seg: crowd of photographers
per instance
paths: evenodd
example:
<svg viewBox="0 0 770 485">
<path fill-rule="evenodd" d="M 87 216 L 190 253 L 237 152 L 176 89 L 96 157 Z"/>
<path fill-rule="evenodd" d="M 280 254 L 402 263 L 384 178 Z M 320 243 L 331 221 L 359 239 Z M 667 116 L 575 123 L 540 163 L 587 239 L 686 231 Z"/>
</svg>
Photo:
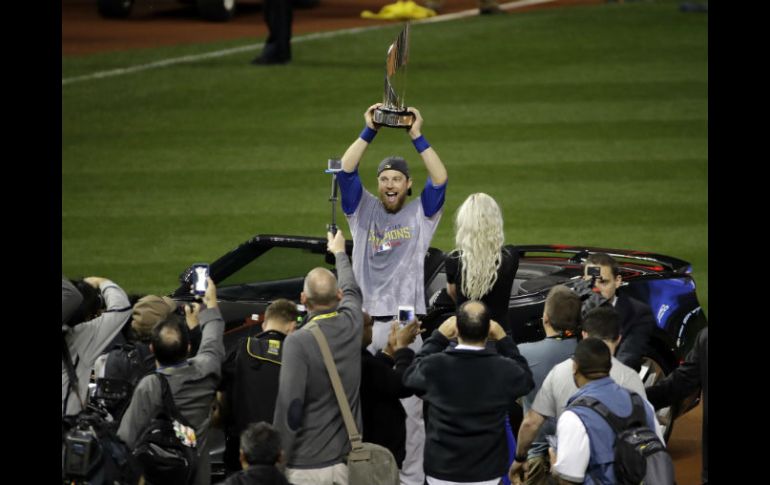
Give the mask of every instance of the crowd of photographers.
<svg viewBox="0 0 770 485">
<path fill-rule="evenodd" d="M 99 468 L 93 456 L 73 461 L 74 451 L 67 449 L 67 437 L 83 437 L 97 410 L 108 421 L 129 457 L 155 415 L 163 411 L 162 385 L 151 375 L 164 374 L 176 405 L 195 433 L 197 461 L 190 483 L 211 483 L 208 435 L 213 421 L 226 435 L 225 467 L 232 483 L 294 483 L 322 483 L 327 478 L 307 471 L 328 463 L 341 469 L 350 444 L 343 424 L 327 432 L 324 448 L 316 442 L 325 432 L 312 427 L 341 419 L 321 361 L 313 362 L 308 341 L 296 348 L 287 342 L 301 324 L 323 318 L 322 328 L 331 328 L 350 306 L 349 323 L 331 343 L 336 358 L 348 351 L 348 363 L 337 363 L 347 382 L 348 398 L 365 440 L 388 447 L 400 469 L 406 456 L 406 415 L 399 399 L 417 394 L 430 408 L 423 464 L 428 482 L 493 483 L 476 479 L 492 473 L 494 482 L 507 473 L 508 454 L 456 433 L 463 426 L 486 429 L 478 415 L 505 416 L 512 401 L 522 397 L 525 413 L 511 470 L 511 479 L 544 484 L 550 468 L 545 437 L 556 434 L 556 422 L 576 388 L 565 387 L 572 377 L 570 364 L 582 320 L 583 336 L 601 338 L 614 354 L 610 375 L 615 381 L 645 398 L 645 391 L 637 372 L 617 359 L 621 325 L 620 313 L 607 305 L 592 309 L 583 320 L 580 309 L 590 305 L 579 293 L 560 285 L 550 290 L 543 315 L 545 340 L 516 346 L 479 300 L 469 300 L 425 342 L 418 355 L 409 347 L 420 332 L 419 321 L 391 325 L 386 346 L 373 355 L 367 349 L 372 339 L 372 317 L 361 310 L 360 293 L 347 261 L 340 233 L 330 240 L 330 250 L 337 251 L 339 279 L 320 268 L 309 274 L 301 299 L 309 312 L 303 316 L 294 302 L 279 298 L 267 308 L 259 333 L 241 339 L 226 355 L 222 340 L 224 323 L 217 307 L 216 287 L 211 279 L 200 303 L 181 305 L 169 298 L 150 295 L 130 299 L 117 284 L 107 279 L 92 277 L 75 282 L 62 277 L 63 356 L 68 352 L 74 369 L 62 362 L 62 407 L 67 425 L 63 428 L 63 476 L 85 479 Z M 137 457 L 134 470 L 121 475 L 127 483 L 139 479 L 144 464 Z M 499 447 L 504 443 L 504 428 L 497 423 L 487 429 Z M 346 483 L 345 472 L 330 475 L 329 483 Z M 429 358 L 435 353 L 444 354 L 448 363 Z M 600 265 L 609 261 L 604 254 L 593 259 Z M 74 416 L 90 416 L 80 423 L 80 434 Z M 584 288 L 599 287 L 594 276 Z M 448 456 L 439 451 L 447 446 L 456 451 Z"/>
<path fill-rule="evenodd" d="M 386 448 L 386 464 L 366 463 L 371 474 L 363 483 L 394 483 L 422 485 L 522 483 L 614 483 L 616 477 L 606 450 L 617 435 L 595 419 L 580 424 L 568 403 L 578 395 L 594 397 L 622 416 L 631 412 L 631 392 L 646 397 L 638 372 L 655 320 L 647 306 L 618 292 L 622 280 L 617 263 L 607 254 L 593 254 L 585 261 L 584 280 L 573 289 L 558 285 L 548 294 L 542 320 L 545 340 L 516 346 L 505 313 L 519 259 L 514 246 L 503 246 L 502 212 L 487 194 L 472 194 L 460 207 L 455 222 L 457 249 L 447 255 L 448 294 L 457 311 L 423 340 L 420 319 L 401 317 L 396 309 L 405 303 L 419 317 L 426 313 L 423 280 L 424 254 L 442 215 L 448 176 L 439 156 L 421 134 L 422 116 L 410 107 L 413 121 L 407 132 L 430 174 L 419 198 L 407 203 L 413 182 L 405 159 L 389 156 L 377 166 L 378 198 L 362 187 L 357 166 L 379 127 L 371 121 L 379 103 L 364 112 L 365 128 L 343 156 L 339 176 L 343 208 L 355 243 L 352 258 L 347 256 L 342 231 L 329 232 L 327 250 L 334 255 L 337 274 L 319 267 L 308 273 L 298 300 L 307 312 L 300 314 L 296 302 L 278 298 L 267 307 L 259 332 L 243 338 L 226 350 L 223 342 L 224 322 L 218 306 L 216 284 L 197 270 L 184 276 L 199 302 L 188 306 L 155 294 L 130 298 L 115 282 L 95 276 L 73 281 L 62 275 L 62 479 L 65 483 L 98 483 L 97 478 L 119 483 L 211 484 L 211 429 L 219 426 L 225 433 L 224 463 L 229 484 L 358 484 L 352 458 L 360 440 Z M 699 360 L 681 376 L 667 380 L 665 389 L 696 389 L 704 375 Z M 509 416 L 517 401 L 522 401 L 525 413 L 521 429 L 510 429 Z M 647 402 L 651 429 L 661 435 Z"/>
</svg>

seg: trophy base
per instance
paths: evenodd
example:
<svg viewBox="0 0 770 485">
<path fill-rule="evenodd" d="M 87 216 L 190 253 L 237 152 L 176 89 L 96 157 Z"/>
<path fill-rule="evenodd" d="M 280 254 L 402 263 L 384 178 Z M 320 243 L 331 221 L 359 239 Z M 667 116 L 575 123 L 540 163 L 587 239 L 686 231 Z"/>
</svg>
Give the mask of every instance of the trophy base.
<svg viewBox="0 0 770 485">
<path fill-rule="evenodd" d="M 394 111 L 384 108 L 377 108 L 373 110 L 373 122 L 380 125 L 397 128 L 407 128 L 411 127 L 414 121 L 414 115 L 407 111 Z"/>
</svg>

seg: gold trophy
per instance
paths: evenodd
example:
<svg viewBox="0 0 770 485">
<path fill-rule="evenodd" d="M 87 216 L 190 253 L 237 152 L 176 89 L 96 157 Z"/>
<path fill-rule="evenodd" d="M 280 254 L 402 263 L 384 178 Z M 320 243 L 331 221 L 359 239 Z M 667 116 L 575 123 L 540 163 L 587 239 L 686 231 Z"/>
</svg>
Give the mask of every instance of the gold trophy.
<svg viewBox="0 0 770 485">
<path fill-rule="evenodd" d="M 373 122 L 379 125 L 397 128 L 410 128 L 414 120 L 414 115 L 406 111 L 404 99 L 406 87 L 406 68 L 408 57 L 409 23 L 406 23 L 403 29 L 394 42 L 388 49 L 386 61 L 386 71 L 384 87 L 383 106 L 373 111 Z"/>
</svg>

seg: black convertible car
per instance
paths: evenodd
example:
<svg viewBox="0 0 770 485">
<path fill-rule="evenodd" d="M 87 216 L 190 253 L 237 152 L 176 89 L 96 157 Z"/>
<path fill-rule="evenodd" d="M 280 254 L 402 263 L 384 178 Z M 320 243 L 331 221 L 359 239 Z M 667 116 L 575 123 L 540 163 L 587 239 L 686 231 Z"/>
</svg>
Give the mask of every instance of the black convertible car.
<svg viewBox="0 0 770 485">
<path fill-rule="evenodd" d="M 652 351 L 645 357 L 641 372 L 643 380 L 648 387 L 677 367 L 693 344 L 696 333 L 708 323 L 698 301 L 689 263 L 673 257 L 637 251 L 557 245 L 526 245 L 514 247 L 521 257 L 509 302 L 509 317 L 514 341 L 518 343 L 540 340 L 545 336 L 540 321 L 546 296 L 550 288 L 556 284 L 575 285 L 582 276 L 582 262 L 592 253 L 603 251 L 619 261 L 623 283 L 622 291 L 649 304 L 657 320 L 657 327 L 650 343 Z M 257 235 L 210 264 L 210 275 L 216 284 L 219 303 L 225 322 L 225 347 L 230 348 L 241 336 L 257 332 L 266 307 L 276 298 L 287 298 L 298 303 L 305 276 L 310 269 L 321 266 L 334 270 L 333 257 L 326 252 L 326 238 L 279 235 Z M 422 318 L 423 325 L 429 332 L 454 312 L 454 306 L 446 295 L 446 277 L 444 269 L 444 252 L 431 246 L 425 256 L 425 289 L 427 314 Z M 675 418 L 697 404 L 699 395 L 693 395 L 685 401 L 657 413 L 669 438 Z M 189 284 L 183 283 L 170 295 L 179 302 L 190 301 Z M 347 241 L 347 253 L 352 253 L 352 241 Z"/>
</svg>

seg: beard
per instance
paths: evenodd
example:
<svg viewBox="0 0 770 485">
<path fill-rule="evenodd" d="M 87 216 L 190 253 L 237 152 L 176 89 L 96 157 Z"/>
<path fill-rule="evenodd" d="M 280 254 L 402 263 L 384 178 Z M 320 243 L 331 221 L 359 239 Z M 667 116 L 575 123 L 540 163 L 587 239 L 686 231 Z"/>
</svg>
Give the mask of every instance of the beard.
<svg viewBox="0 0 770 485">
<path fill-rule="evenodd" d="M 405 203 L 406 202 L 407 194 L 406 192 L 402 192 L 397 195 L 394 201 L 391 202 L 385 194 L 386 193 L 380 193 L 380 199 L 387 213 L 396 213 L 400 211 Z"/>
</svg>

